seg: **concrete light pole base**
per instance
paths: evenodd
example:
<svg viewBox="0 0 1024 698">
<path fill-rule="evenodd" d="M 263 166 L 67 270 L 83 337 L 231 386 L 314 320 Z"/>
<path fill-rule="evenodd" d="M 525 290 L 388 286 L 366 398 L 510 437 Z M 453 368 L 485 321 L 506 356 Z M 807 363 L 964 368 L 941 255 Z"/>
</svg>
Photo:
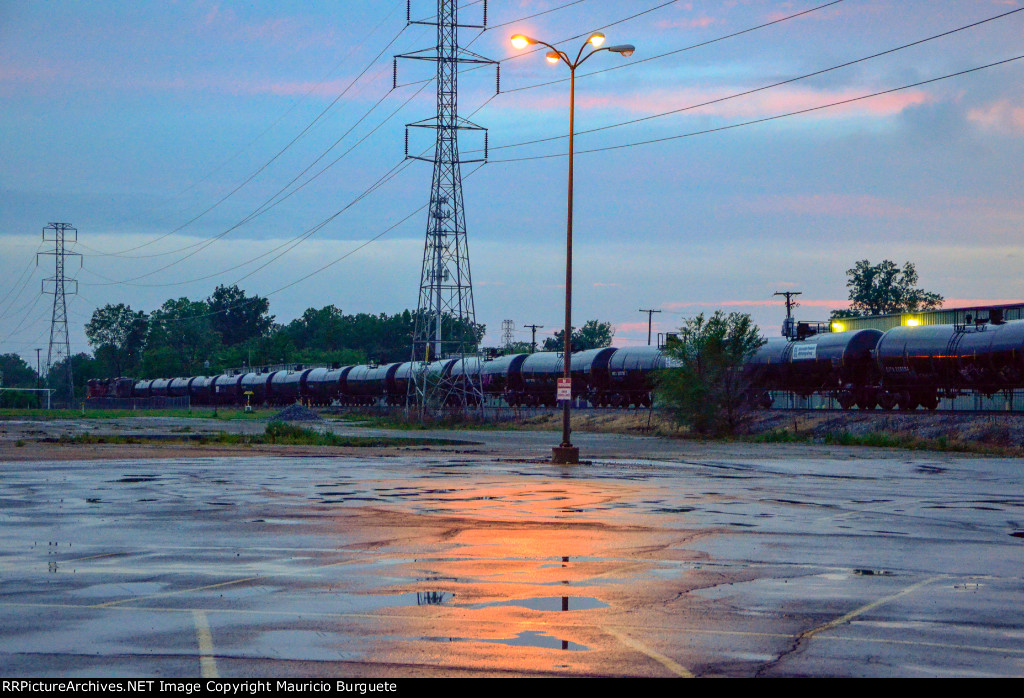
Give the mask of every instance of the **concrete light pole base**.
<svg viewBox="0 0 1024 698">
<path fill-rule="evenodd" d="M 558 465 L 562 465 L 579 464 L 579 448 L 574 446 L 563 447 L 563 446 L 553 447 L 552 463 Z"/>
</svg>

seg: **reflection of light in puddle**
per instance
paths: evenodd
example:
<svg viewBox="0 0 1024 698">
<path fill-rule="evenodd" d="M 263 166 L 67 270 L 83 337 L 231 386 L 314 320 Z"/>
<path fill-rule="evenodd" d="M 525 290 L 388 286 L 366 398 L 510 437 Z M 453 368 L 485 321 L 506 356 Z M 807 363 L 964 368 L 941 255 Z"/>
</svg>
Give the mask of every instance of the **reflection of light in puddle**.
<svg viewBox="0 0 1024 698">
<path fill-rule="evenodd" d="M 589 647 L 569 641 L 562 640 L 542 632 L 532 631 L 524 631 L 511 638 L 454 638 L 424 637 L 423 640 L 434 642 L 477 642 L 499 644 L 520 647 L 534 647 L 538 648 L 574 651 L 590 651 Z"/>
<path fill-rule="evenodd" d="M 588 610 L 608 607 L 608 604 L 592 597 L 537 597 L 524 599 L 516 599 L 477 604 L 471 606 L 471 608 L 482 608 L 512 606 L 524 607 L 532 610 L 543 611 Z"/>
<path fill-rule="evenodd" d="M 412 592 L 383 595 L 359 595 L 362 601 L 377 602 L 378 607 L 425 606 L 442 605 L 454 598 L 455 594 L 451 592 L 431 591 L 424 592 Z"/>
</svg>

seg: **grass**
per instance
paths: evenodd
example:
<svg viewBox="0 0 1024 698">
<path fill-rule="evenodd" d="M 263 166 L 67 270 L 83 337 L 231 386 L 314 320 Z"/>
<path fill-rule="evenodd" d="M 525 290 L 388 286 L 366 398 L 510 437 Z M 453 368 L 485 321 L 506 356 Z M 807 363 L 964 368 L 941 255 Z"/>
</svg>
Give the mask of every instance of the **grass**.
<svg viewBox="0 0 1024 698">
<path fill-rule="evenodd" d="M 351 414 L 341 416 L 339 420 L 351 426 L 415 431 L 420 430 L 448 429 L 455 430 L 503 430 L 514 429 L 521 426 L 521 421 L 509 420 L 476 420 L 463 417 L 429 418 L 422 420 L 415 417 L 407 418 L 401 414 L 387 416 L 377 415 Z"/>
<path fill-rule="evenodd" d="M 823 437 L 807 433 L 799 433 L 784 429 L 777 429 L 763 433 L 740 438 L 740 440 L 758 443 L 822 443 L 827 445 L 850 446 L 858 446 L 912 450 L 925 450 L 951 452 L 975 453 L 993 455 L 1020 455 L 1023 449 L 955 439 L 944 436 L 933 438 L 926 438 L 913 435 L 882 431 L 859 435 L 852 434 L 848 431 L 830 432 Z"/>
<path fill-rule="evenodd" d="M 464 445 L 470 442 L 453 440 L 397 437 L 360 437 L 340 436 L 331 432 L 322 432 L 281 422 L 270 422 L 262 434 L 231 434 L 224 432 L 207 435 L 185 434 L 162 438 L 139 436 L 102 435 L 86 434 L 59 437 L 55 442 L 70 445 L 121 444 L 191 443 L 203 445 L 220 445 L 239 446 L 272 445 L 339 447 L 375 447 L 437 445 Z"/>
</svg>

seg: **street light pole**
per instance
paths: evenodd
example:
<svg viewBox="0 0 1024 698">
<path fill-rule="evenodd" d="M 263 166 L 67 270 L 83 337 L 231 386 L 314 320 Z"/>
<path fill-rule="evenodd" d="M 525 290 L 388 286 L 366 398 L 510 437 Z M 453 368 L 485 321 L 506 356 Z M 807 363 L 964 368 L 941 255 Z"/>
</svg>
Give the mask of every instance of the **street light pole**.
<svg viewBox="0 0 1024 698">
<path fill-rule="evenodd" d="M 563 339 L 563 383 L 570 386 L 569 399 L 563 400 L 562 443 L 553 449 L 552 462 L 556 464 L 577 464 L 579 460 L 579 449 L 571 444 L 571 354 L 572 348 L 571 331 L 573 223 L 574 146 L 575 88 L 575 69 L 596 53 L 602 51 L 615 52 L 627 57 L 633 54 L 635 47 L 627 44 L 601 48 L 606 36 L 595 31 L 580 48 L 575 60 L 570 60 L 567 54 L 547 43 L 524 35 L 514 35 L 511 39 L 514 48 L 521 49 L 529 45 L 540 44 L 549 48 L 546 58 L 549 63 L 556 64 L 561 60 L 570 70 L 569 149 L 566 243 L 566 266 L 565 319 Z M 595 47 L 588 54 L 583 53 L 588 45 Z"/>
</svg>

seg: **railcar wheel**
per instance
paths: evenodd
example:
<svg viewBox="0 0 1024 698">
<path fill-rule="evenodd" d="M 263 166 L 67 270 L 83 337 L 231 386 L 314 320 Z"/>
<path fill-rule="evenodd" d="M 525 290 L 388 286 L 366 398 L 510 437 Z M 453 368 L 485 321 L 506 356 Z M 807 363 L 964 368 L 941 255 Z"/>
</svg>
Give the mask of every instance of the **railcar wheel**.
<svg viewBox="0 0 1024 698">
<path fill-rule="evenodd" d="M 914 396 L 908 391 L 902 391 L 897 395 L 897 400 L 900 410 L 909 411 L 916 409 L 918 403 Z"/>
<path fill-rule="evenodd" d="M 930 393 L 921 396 L 919 401 L 920 405 L 926 409 L 934 411 L 936 410 L 939 404 L 939 396 L 935 393 Z"/>
<path fill-rule="evenodd" d="M 850 410 L 856 402 L 855 397 L 851 391 L 845 390 L 839 392 L 838 401 L 843 410 Z"/>
<path fill-rule="evenodd" d="M 882 409 L 891 410 L 896 406 L 897 402 L 896 396 L 887 391 L 882 391 L 878 397 L 878 402 Z"/>
</svg>

